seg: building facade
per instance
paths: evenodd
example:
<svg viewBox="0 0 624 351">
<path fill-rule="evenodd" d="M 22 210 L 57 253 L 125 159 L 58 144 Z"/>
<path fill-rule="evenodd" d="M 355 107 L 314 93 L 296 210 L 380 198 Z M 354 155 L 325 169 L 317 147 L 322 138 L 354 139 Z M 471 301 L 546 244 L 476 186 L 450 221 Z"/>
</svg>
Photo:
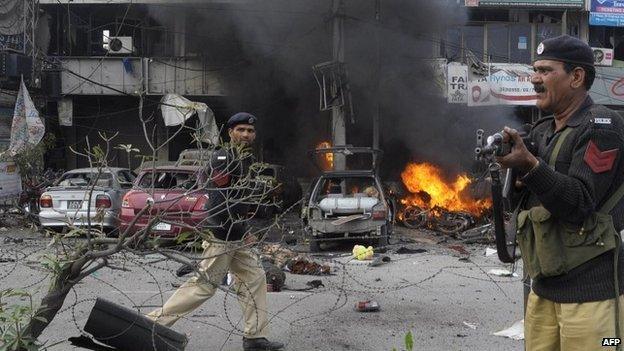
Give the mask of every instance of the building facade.
<svg viewBox="0 0 624 351">
<path fill-rule="evenodd" d="M 564 34 L 577 37 L 587 42 L 593 47 L 596 56 L 597 76 L 595 84 L 590 93 L 596 102 L 618 109 L 624 108 L 624 32 L 620 26 L 624 26 L 624 20 L 618 20 L 619 16 L 624 16 L 624 1 L 572 0 L 527 1 L 515 0 L 500 1 L 494 0 L 465 0 L 468 20 L 465 25 L 449 28 L 434 49 L 438 57 L 447 60 L 447 94 L 449 103 L 465 103 L 470 106 L 501 105 L 524 106 L 519 108 L 534 120 L 539 117 L 539 112 L 533 107 L 532 88 L 530 83 L 531 63 L 535 56 L 537 46 L 545 39 Z"/>
</svg>

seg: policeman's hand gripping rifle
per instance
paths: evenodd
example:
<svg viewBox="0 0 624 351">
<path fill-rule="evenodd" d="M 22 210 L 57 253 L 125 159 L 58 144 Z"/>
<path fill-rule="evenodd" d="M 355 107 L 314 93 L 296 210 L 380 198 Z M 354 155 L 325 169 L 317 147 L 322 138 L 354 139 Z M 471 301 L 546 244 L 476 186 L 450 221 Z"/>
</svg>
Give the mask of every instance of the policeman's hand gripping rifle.
<svg viewBox="0 0 624 351">
<path fill-rule="evenodd" d="M 515 230 L 508 233 L 505 228 L 503 194 L 509 195 L 515 180 L 511 170 L 507 170 L 504 185 L 501 180 L 501 174 L 502 168 L 500 164 L 496 162 L 496 157 L 504 156 L 511 152 L 512 144 L 504 141 L 502 133 L 497 133 L 490 136 L 484 137 L 484 131 L 480 129 L 477 132 L 477 146 L 475 150 L 476 159 L 486 164 L 491 177 L 491 189 L 493 204 L 493 217 L 495 233 L 495 238 L 498 256 L 501 262 L 508 263 L 512 263 L 516 260 L 515 249 Z"/>
</svg>

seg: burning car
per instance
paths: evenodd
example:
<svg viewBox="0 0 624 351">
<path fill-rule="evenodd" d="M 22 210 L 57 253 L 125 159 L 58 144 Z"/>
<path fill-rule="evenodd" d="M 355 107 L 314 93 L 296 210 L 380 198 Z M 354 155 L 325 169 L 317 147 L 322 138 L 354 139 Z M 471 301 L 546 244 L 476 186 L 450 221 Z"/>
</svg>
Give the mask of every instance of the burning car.
<svg viewBox="0 0 624 351">
<path fill-rule="evenodd" d="M 314 151 L 317 163 L 323 171 L 322 175 L 313 183 L 302 211 L 302 217 L 306 230 L 311 234 L 310 245 L 310 251 L 315 252 L 320 251 L 320 242 L 334 240 L 354 238 L 373 239 L 380 245 L 386 245 L 393 226 L 394 218 L 394 208 L 384 192 L 382 185 L 377 173 L 377 165 L 383 152 L 370 148 L 350 147 L 338 147 L 322 148 Z M 333 162 L 342 162 L 347 165 L 347 156 L 359 156 L 364 155 L 371 159 L 369 168 L 362 167 L 363 163 L 350 162 L 351 165 L 360 164 L 347 170 L 333 170 Z"/>
<path fill-rule="evenodd" d="M 426 228 L 449 234 L 456 235 L 472 226 L 480 219 L 487 216 L 492 205 L 489 196 L 476 196 L 474 189 L 480 183 L 475 183 L 474 179 L 465 174 L 459 174 L 453 179 L 448 179 L 444 175 L 442 169 L 431 163 L 408 163 L 401 175 L 403 184 L 408 193 L 400 199 L 401 208 L 397 215 L 399 219 L 407 228 Z"/>
<path fill-rule="evenodd" d="M 152 221 L 157 221 L 151 228 L 150 236 L 165 239 L 175 239 L 182 233 L 192 231 L 206 216 L 207 190 L 200 187 L 206 180 L 201 166 L 161 166 L 142 170 L 136 179 L 133 189 L 126 194 L 121 205 L 121 222 L 120 231 L 129 230 L 129 236 L 149 225 Z M 134 224 L 129 228 L 134 219 L 146 205 L 153 200 L 152 208 L 138 218 Z"/>
<path fill-rule="evenodd" d="M 59 229 L 70 226 L 84 227 L 90 225 L 94 227 L 101 227 L 108 232 L 114 229 L 119 225 L 119 214 L 123 195 L 132 187 L 135 176 L 129 169 L 121 168 L 107 168 L 100 170 L 96 168 L 80 168 L 65 173 L 50 187 L 42 194 L 39 200 L 39 218 L 42 228 Z"/>
</svg>

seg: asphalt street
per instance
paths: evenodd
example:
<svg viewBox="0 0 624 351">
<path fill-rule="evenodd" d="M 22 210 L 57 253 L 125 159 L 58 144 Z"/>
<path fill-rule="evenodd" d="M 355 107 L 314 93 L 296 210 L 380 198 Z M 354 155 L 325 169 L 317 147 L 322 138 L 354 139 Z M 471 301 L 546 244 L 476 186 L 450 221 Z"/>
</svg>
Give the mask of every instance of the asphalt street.
<svg viewBox="0 0 624 351">
<path fill-rule="evenodd" d="M 464 246 L 469 255 L 450 248 L 448 244 L 433 244 L 425 242 L 393 244 L 391 250 L 402 246 L 427 250 L 416 254 L 387 253 L 392 261 L 377 267 L 370 267 L 366 261 L 355 261 L 350 256 L 351 243 L 340 246 L 315 258 L 331 266 L 332 276 L 316 276 L 287 274 L 285 290 L 268 294 L 268 303 L 271 316 L 271 338 L 284 342 L 289 350 L 402 350 L 404 337 L 409 330 L 413 333 L 415 350 L 523 350 L 523 342 L 492 335 L 522 319 L 522 284 L 519 277 L 501 277 L 487 273 L 492 269 L 511 269 L 497 261 L 496 255 L 486 257 L 484 245 Z M 175 270 L 180 266 L 158 254 L 143 256 L 125 253 L 116 255 L 111 262 L 125 270 L 102 269 L 81 282 L 68 296 L 63 309 L 41 337 L 49 351 L 88 350 L 70 345 L 67 338 L 80 336 L 96 297 L 102 297 L 145 313 L 159 306 L 185 279 L 176 277 Z M 235 295 L 219 290 L 216 295 L 189 316 L 174 325 L 174 329 L 189 336 L 188 351 L 221 350 L 241 350 L 241 314 Z M 46 274 L 39 262 L 49 240 L 36 232 L 7 230 L 0 233 L 0 287 L 24 287 L 40 295 L 45 288 Z M 362 313 L 354 310 L 356 301 L 373 300 L 380 304 L 379 312 Z M 306 282 L 319 278 L 324 286 L 308 291 L 294 291 L 307 288 Z M 7 237 L 25 239 L 17 243 Z"/>
</svg>

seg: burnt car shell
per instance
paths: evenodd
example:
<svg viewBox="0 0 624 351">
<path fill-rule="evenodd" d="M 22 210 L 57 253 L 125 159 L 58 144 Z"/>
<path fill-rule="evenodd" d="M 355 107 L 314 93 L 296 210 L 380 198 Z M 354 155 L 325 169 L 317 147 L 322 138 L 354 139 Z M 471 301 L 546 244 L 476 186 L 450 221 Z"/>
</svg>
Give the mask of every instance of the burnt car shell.
<svg viewBox="0 0 624 351">
<path fill-rule="evenodd" d="M 320 251 L 320 242 L 355 238 L 376 240 L 379 245 L 386 245 L 393 226 L 394 218 L 393 207 L 386 195 L 378 174 L 376 166 L 381 157 L 381 151 L 370 148 L 354 147 L 347 146 L 314 150 L 315 155 L 326 153 L 341 154 L 347 156 L 359 154 L 369 154 L 373 160 L 370 169 L 335 170 L 325 171 L 312 185 L 302 212 L 302 217 L 306 230 L 311 235 L 310 244 L 310 252 Z"/>
</svg>

